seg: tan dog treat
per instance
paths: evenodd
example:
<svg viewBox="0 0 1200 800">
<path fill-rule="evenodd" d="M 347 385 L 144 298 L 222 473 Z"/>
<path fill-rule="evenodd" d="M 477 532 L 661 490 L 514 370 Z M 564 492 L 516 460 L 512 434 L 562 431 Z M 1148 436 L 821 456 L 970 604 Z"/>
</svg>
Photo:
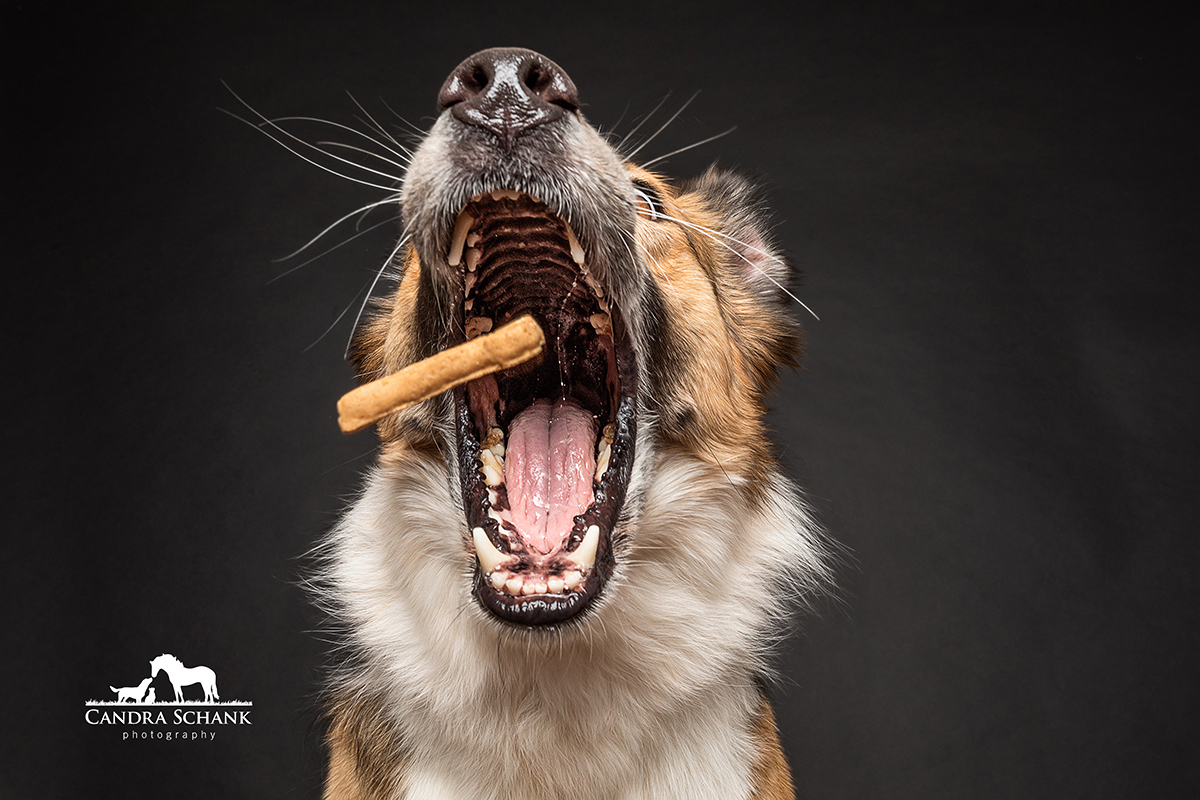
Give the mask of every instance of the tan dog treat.
<svg viewBox="0 0 1200 800">
<path fill-rule="evenodd" d="M 338 401 L 339 425 L 343 432 L 350 433 L 364 428 L 390 413 L 396 412 L 474 379 L 521 364 L 540 354 L 545 346 L 544 333 L 532 316 L 524 315 L 492 331 L 450 348 L 396 372 L 350 391 Z"/>
</svg>

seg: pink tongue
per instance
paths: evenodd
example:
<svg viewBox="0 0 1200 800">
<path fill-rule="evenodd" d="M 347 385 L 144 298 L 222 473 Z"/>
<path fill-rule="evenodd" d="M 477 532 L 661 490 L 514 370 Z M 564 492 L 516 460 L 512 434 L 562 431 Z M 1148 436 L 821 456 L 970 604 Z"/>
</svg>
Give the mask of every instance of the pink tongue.
<svg viewBox="0 0 1200 800">
<path fill-rule="evenodd" d="M 596 437 L 592 415 L 568 398 L 555 401 L 539 400 L 518 415 L 510 425 L 505 455 L 504 474 L 510 509 L 501 512 L 501 517 L 514 525 L 527 547 L 541 554 L 548 554 L 562 547 L 573 527 L 575 516 L 583 513 L 593 500 L 592 484 L 595 467 L 594 441 Z"/>
</svg>

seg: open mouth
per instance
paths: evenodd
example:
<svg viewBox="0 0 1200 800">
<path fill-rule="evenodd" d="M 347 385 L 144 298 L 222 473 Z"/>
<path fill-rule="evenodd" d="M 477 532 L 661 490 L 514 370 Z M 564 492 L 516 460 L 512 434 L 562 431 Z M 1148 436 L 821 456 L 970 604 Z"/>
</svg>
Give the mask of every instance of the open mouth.
<svg viewBox="0 0 1200 800">
<path fill-rule="evenodd" d="M 513 190 L 501 189 L 472 197 L 457 218 L 447 262 L 463 276 L 463 326 L 469 340 L 523 314 L 531 314 L 543 328 L 547 344 L 541 356 L 527 363 L 470 382 L 454 390 L 464 506 L 479 565 L 475 591 L 482 604 L 500 618 L 521 625 L 546 625 L 566 621 L 585 609 L 601 593 L 613 570 L 613 534 L 633 464 L 636 376 L 633 351 L 621 312 L 593 273 L 585 251 L 569 225 L 538 199 Z"/>
</svg>

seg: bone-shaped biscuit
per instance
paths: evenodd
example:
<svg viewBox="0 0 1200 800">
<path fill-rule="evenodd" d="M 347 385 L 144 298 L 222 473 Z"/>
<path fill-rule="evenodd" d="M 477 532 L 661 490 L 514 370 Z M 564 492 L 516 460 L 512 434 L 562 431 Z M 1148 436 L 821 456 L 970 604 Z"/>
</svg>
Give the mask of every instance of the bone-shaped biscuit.
<svg viewBox="0 0 1200 800">
<path fill-rule="evenodd" d="M 390 413 L 396 412 L 474 379 L 515 366 L 536 357 L 544 349 L 545 339 L 542 330 L 532 316 L 524 315 L 494 330 L 408 366 L 396 372 L 350 391 L 338 401 L 339 425 L 343 432 L 350 433 L 364 428 Z"/>
</svg>

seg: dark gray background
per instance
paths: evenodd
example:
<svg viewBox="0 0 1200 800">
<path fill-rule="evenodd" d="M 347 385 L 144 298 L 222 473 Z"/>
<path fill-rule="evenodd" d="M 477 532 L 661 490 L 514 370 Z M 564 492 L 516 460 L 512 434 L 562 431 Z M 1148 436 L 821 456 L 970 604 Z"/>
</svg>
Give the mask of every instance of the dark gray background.
<svg viewBox="0 0 1200 800">
<path fill-rule="evenodd" d="M 772 419 L 788 469 L 806 486 L 824 524 L 847 549 L 838 599 L 825 602 L 781 654 L 776 706 L 798 787 L 805 798 L 1191 797 L 1197 782 L 1197 518 L 1196 133 L 1183 120 L 1195 108 L 1194 45 L 1180 21 L 1138 8 L 1121 14 L 1026 5 L 999 12 L 804 10 L 746 2 L 670 8 L 607 2 L 581 12 L 546 3 L 512 3 L 209 5 L 187 11 L 35 9 L 33 2 L 5 7 L 5 324 L 10 378 L 5 396 L 3 722 L 0 797 L 316 797 L 322 766 L 314 695 L 326 646 L 299 582 L 305 552 L 331 524 L 371 458 L 373 438 L 339 434 L 333 404 L 353 381 L 341 357 L 349 321 L 321 337 L 388 253 L 390 233 L 366 237 L 274 283 L 288 265 L 275 262 L 343 213 L 380 195 L 320 172 L 218 110 L 238 108 L 222 80 L 267 115 L 314 115 L 356 125 L 349 90 L 386 123 L 429 125 L 439 84 L 458 61 L 483 46 L 527 45 L 553 58 L 574 77 L 592 121 L 621 135 L 669 93 L 665 111 L 702 94 L 642 155 L 655 156 L 737 125 L 736 133 L 668 161 L 664 170 L 682 178 L 717 160 L 761 174 L 770 186 L 779 240 L 807 276 L 800 294 L 822 319 L 804 318 L 810 348 L 804 370 L 784 376 Z M 119 730 L 85 725 L 82 702 L 138 680 L 161 651 L 217 669 L 223 696 L 254 701 L 254 724 L 207 743 L 119 742 Z"/>
</svg>

